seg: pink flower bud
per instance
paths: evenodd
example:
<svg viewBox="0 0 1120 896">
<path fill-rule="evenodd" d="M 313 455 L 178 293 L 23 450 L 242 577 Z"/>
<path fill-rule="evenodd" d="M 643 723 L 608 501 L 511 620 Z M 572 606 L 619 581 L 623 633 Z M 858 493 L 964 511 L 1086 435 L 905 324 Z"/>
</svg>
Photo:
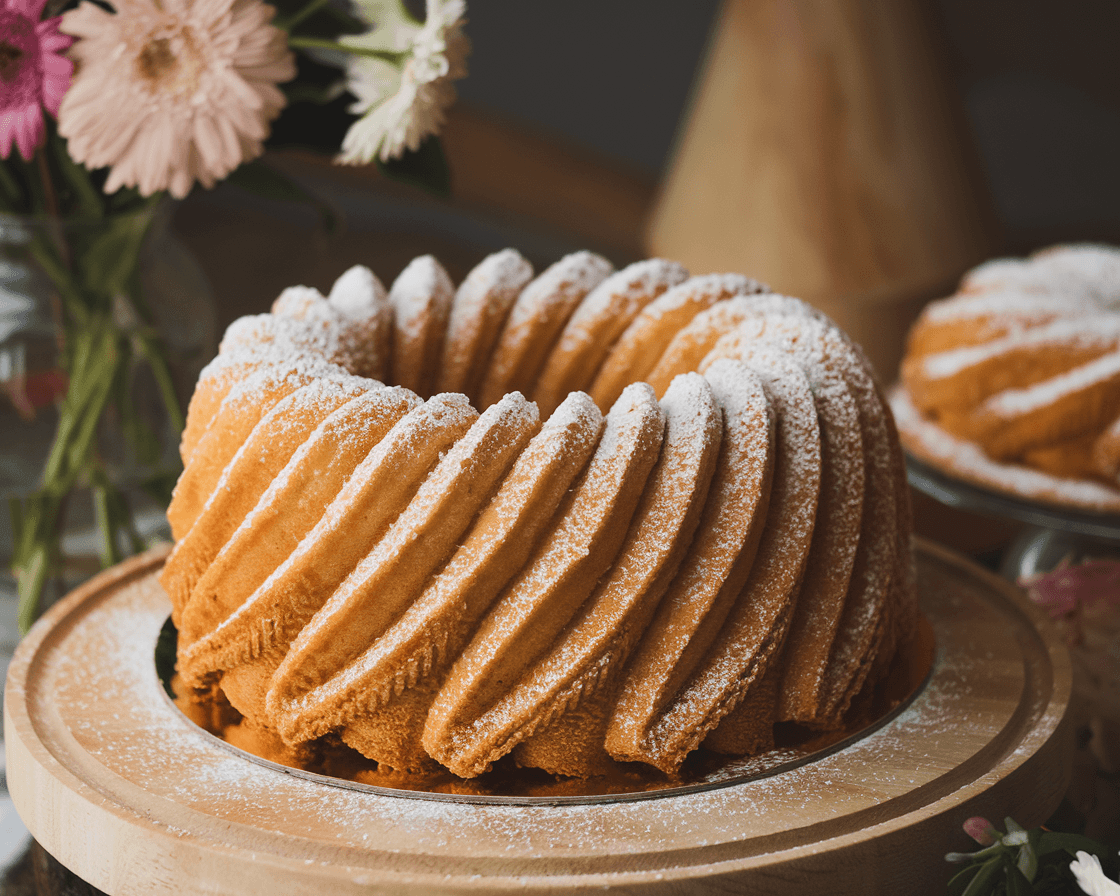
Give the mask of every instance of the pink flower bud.
<svg viewBox="0 0 1120 896">
<path fill-rule="evenodd" d="M 988 820 L 982 817 L 975 816 L 968 819 L 963 825 L 964 831 L 973 839 L 982 846 L 989 846 L 997 842 L 1000 838 L 1000 834 Z"/>
</svg>

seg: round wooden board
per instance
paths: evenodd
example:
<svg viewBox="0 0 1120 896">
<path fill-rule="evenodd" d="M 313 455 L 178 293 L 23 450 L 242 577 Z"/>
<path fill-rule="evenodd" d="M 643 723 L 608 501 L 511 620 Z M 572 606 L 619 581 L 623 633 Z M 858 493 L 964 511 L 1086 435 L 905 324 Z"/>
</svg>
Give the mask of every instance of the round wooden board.
<svg viewBox="0 0 1120 896">
<path fill-rule="evenodd" d="M 9 787 L 24 822 L 43 846 L 78 876 L 110 894 L 214 893 L 231 894 L 481 893 L 517 889 L 561 893 L 610 886 L 621 892 L 708 893 L 940 893 L 952 869 L 942 858 L 947 851 L 969 848 L 959 825 L 973 814 L 1037 825 L 1057 806 L 1068 782 L 1071 743 L 1065 714 L 1072 681 L 1068 657 L 1040 613 L 1009 584 L 938 547 L 923 543 L 917 552 L 922 606 L 938 645 L 929 680 L 905 711 L 852 745 L 781 774 L 699 792 L 577 805 L 477 805 L 350 790 L 310 781 L 250 762 L 201 733 L 164 698 L 151 657 L 170 604 L 155 578 L 165 551 L 134 558 L 99 576 L 52 609 L 23 641 L 10 668 L 4 705 Z"/>
</svg>

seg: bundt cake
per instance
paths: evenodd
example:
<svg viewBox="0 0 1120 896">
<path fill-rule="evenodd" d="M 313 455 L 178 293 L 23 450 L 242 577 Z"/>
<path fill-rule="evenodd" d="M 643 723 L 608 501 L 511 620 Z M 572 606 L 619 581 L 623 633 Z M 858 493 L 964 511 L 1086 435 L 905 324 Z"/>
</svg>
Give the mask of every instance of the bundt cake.
<svg viewBox="0 0 1120 896">
<path fill-rule="evenodd" d="M 914 634 L 917 612 L 905 475 L 892 416 L 861 352 L 819 312 L 739 275 L 691 276 L 676 263 L 652 258 L 618 270 L 589 251 L 569 255 L 536 276 L 519 252 L 506 250 L 487 257 L 457 288 L 435 258 L 411 262 L 388 291 L 363 267 L 344 273 L 327 297 L 304 287 L 285 290 L 269 313 L 235 321 L 197 384 L 181 445 L 184 468 L 168 513 L 176 543 L 161 574 L 178 631 L 178 675 L 198 696 L 221 692 L 246 721 L 298 750 L 323 738 L 339 739 L 386 768 L 411 772 L 441 765 L 459 777 L 477 777 L 501 758 L 559 775 L 591 777 L 624 762 L 642 762 L 672 774 L 698 746 L 740 755 L 769 748 L 778 721 L 835 731 Z"/>
<path fill-rule="evenodd" d="M 1051 247 L 1026 259 L 1000 259 L 983 264 L 965 276 L 955 296 L 929 304 L 912 327 L 892 403 L 906 448 L 918 458 L 967 481 L 1042 502 L 1095 511 L 1120 512 L 1120 250 L 1098 244 Z"/>
</svg>

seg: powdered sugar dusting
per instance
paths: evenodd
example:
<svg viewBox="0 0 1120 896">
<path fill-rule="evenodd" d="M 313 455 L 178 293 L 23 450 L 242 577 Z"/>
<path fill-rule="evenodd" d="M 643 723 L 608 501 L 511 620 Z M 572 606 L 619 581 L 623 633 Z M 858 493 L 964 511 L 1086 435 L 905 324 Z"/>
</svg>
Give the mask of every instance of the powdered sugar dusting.
<svg viewBox="0 0 1120 896">
<path fill-rule="evenodd" d="M 645 478 L 659 451 L 665 420 L 649 386 L 636 384 L 625 391 L 607 417 L 605 429 L 590 464 L 539 547 L 487 615 L 473 640 L 457 661 L 431 712 L 447 728 L 436 741 L 430 720 L 423 745 L 457 774 L 479 773 L 514 746 L 490 725 L 485 713 L 566 626 L 614 556 Z M 613 542 L 616 547 L 607 552 L 603 545 Z"/>
<path fill-rule="evenodd" d="M 1114 352 L 1055 377 L 1027 388 L 1006 390 L 988 399 L 981 407 L 981 413 L 995 415 L 1005 419 L 1026 414 L 1054 404 L 1067 397 L 1096 385 L 1120 378 L 1120 352 Z"/>
<path fill-rule="evenodd" d="M 775 528 L 767 531 L 763 517 L 746 506 L 759 495 L 726 495 L 724 504 L 737 506 L 737 519 L 702 531 L 697 540 L 709 539 L 712 557 L 690 559 L 692 572 L 714 588 L 708 596 L 721 606 L 696 623 L 704 630 L 704 645 L 710 644 L 751 569 L 749 561 L 739 562 L 735 538 L 750 534 L 752 558 L 760 536 L 766 549 L 758 575 L 773 567 L 776 575 L 763 577 L 790 584 L 800 563 L 785 566 L 798 535 L 813 515 L 801 505 L 800 514 L 778 510 L 794 503 L 788 493 L 794 481 L 805 487 L 819 480 L 820 468 L 813 465 L 811 445 L 774 462 L 775 408 L 784 402 L 788 409 L 796 389 L 783 378 L 801 385 L 803 420 L 789 410 L 784 432 L 799 432 L 815 446 L 818 463 L 826 453 L 830 472 L 827 481 L 833 524 L 859 523 L 859 501 L 841 500 L 837 494 L 863 482 L 863 466 L 847 448 L 862 440 L 869 451 L 870 493 L 875 499 L 857 549 L 851 601 L 833 657 L 841 671 L 864 661 L 889 580 L 897 569 L 893 535 L 882 536 L 884 519 L 895 524 L 894 478 L 896 463 L 875 385 L 857 351 L 835 331 L 821 312 L 791 297 L 757 293 L 766 288 L 741 275 L 721 274 L 689 279 L 682 266 L 660 259 L 645 260 L 609 276 L 610 263 L 590 253 L 577 253 L 562 260 L 530 283 L 530 265 L 512 249 L 488 257 L 467 277 L 452 301 L 440 372 L 443 387 L 497 400 L 504 371 L 500 371 L 505 336 L 526 330 L 510 371 L 528 357 L 537 365 L 544 356 L 538 338 L 542 319 L 555 313 L 557 327 L 578 302 L 544 368 L 541 401 L 545 410 L 565 397 L 578 378 L 587 383 L 618 338 L 637 317 L 652 327 L 666 323 L 679 330 L 695 311 L 710 305 L 708 331 L 700 339 L 713 342 L 734 329 L 737 344 L 720 350 L 745 357 L 748 339 L 767 382 L 739 366 L 710 359 L 704 365 L 721 385 L 724 400 L 737 408 L 740 447 L 721 474 L 732 492 L 753 480 L 767 477 L 773 463 L 791 478 L 775 485 Z M 427 354 L 432 334 L 442 338 L 443 328 L 430 314 L 435 292 L 441 292 L 440 267 L 431 257 L 415 261 L 400 275 L 388 299 L 371 271 L 355 267 L 338 279 L 329 300 L 304 287 L 286 291 L 276 303 L 274 315 L 237 323 L 223 343 L 228 371 L 235 356 L 261 371 L 262 358 L 273 359 L 291 351 L 298 367 L 312 357 L 333 359 L 358 370 L 355 336 L 363 327 L 377 340 L 378 302 L 391 314 L 398 349 L 411 337 L 418 345 L 406 351 Z M 601 509 L 589 497 L 587 511 L 558 519 L 549 537 L 555 556 L 522 568 L 518 578 L 535 596 L 547 593 L 555 571 L 573 563 L 573 570 L 598 550 Z M 645 455 L 651 468 L 658 450 L 644 435 L 625 450 L 609 420 L 647 405 L 656 409 L 651 389 L 629 385 L 610 416 L 594 457 Z M 347 496 L 364 474 L 359 470 L 341 489 L 307 537 L 337 528 L 352 515 Z M 770 629 L 763 627 L 762 641 L 786 625 L 778 592 L 790 594 L 786 585 L 768 592 L 755 609 L 771 619 Z M 843 415 L 828 409 L 834 391 L 859 407 L 845 425 L 858 421 L 863 435 L 853 440 L 835 431 Z M 431 510 L 437 489 L 413 486 L 413 497 L 399 505 L 404 517 L 422 517 Z M 644 548 L 615 573 L 624 576 L 653 561 Z M 817 443 L 808 422 L 819 411 L 829 422 L 827 438 Z M 574 494 L 601 492 L 607 480 L 589 488 L 597 462 L 593 462 Z M 516 633 L 504 630 L 492 614 L 484 624 L 499 642 L 506 643 Z M 704 648 L 686 644 L 687 662 L 670 676 L 685 676 Z M 834 703 L 843 699 L 847 672 L 832 670 L 840 680 L 825 696 Z M 449 441 L 448 464 L 468 449 L 469 440 L 459 436 Z M 418 650 L 443 651 L 446 631 L 416 644 Z M 238 610 L 229 621 L 246 630 L 254 625 L 251 612 Z M 241 385 L 247 394 L 268 389 L 255 373 Z M 572 406 L 583 429 L 598 429 L 578 403 Z M 665 424 L 646 415 L 638 429 L 660 432 Z M 522 627 L 538 654 L 545 635 Z M 845 569 L 840 546 L 825 555 Z M 290 464 L 277 478 L 284 490 L 291 480 Z M 638 486 L 626 504 L 632 510 L 643 496 Z M 372 554 L 360 562 L 361 569 L 380 563 Z M 280 566 L 289 567 L 300 554 L 301 545 Z M 261 619 L 258 626 L 266 639 L 273 637 L 263 629 L 275 623 Z M 307 391 L 308 414 L 320 412 Z M 594 580 L 579 585 L 581 594 L 594 588 Z M 633 337 L 640 351 L 649 334 Z M 490 357 L 498 332 L 503 334 L 498 350 Z M 606 533 L 620 543 L 626 531 Z M 467 408 L 465 395 L 438 397 L 458 400 Z M 753 668 L 760 669 L 765 658 L 759 653 Z M 740 685 L 752 677 L 741 669 Z M 727 567 L 713 576 L 712 564 Z M 569 514 L 575 505 L 571 497 L 564 513 Z M 812 389 L 814 407 L 809 408 L 808 389 Z M 384 359 L 388 350 L 372 353 Z"/>
<path fill-rule="evenodd" d="M 499 727 L 512 743 L 520 742 L 546 723 L 545 740 L 564 739 L 558 728 L 571 726 L 571 711 L 621 665 L 641 632 L 630 618 L 645 603 L 651 611 L 667 586 L 690 538 L 705 495 L 721 427 L 720 413 L 706 381 L 695 373 L 678 378 L 660 403 L 668 423 L 659 461 L 651 475 L 619 556 L 579 613 L 557 638 L 555 644 L 487 713 L 487 724 Z"/>
<path fill-rule="evenodd" d="M 328 298 L 331 305 L 347 317 L 359 319 L 380 313 L 387 299 L 386 291 L 382 283 L 370 269 L 361 265 L 355 265 L 339 276 L 333 285 Z"/>
<path fill-rule="evenodd" d="M 317 289 L 305 286 L 293 286 L 284 289 L 272 305 L 271 310 L 274 315 L 298 319 L 302 319 L 309 315 L 316 304 L 322 301 L 324 297 Z"/>
<path fill-rule="evenodd" d="M 715 643 L 689 681 L 675 697 L 650 735 L 652 740 L 667 742 L 674 750 L 687 751 L 695 748 L 740 701 L 771 663 L 789 625 L 816 518 L 821 472 L 820 438 L 815 408 L 807 379 L 790 357 L 761 345 L 743 360 L 762 382 L 776 410 L 775 471 L 766 525 L 748 580 Z"/>
<path fill-rule="evenodd" d="M 531 264 L 513 249 L 507 249 L 489 256 L 473 269 L 458 289 L 452 306 L 439 377 L 439 388 L 443 391 L 460 391 L 474 397 L 492 350 L 513 304 L 533 274 Z"/>
<path fill-rule="evenodd" d="M 1057 317 L 1099 311 L 1099 304 L 1091 298 L 1080 296 L 1056 295 L 1048 293 L 1035 294 L 1011 291 L 1002 287 L 978 292 L 964 292 L 940 301 L 932 302 L 923 309 L 921 320 L 936 323 L 943 323 L 974 320 L 989 317 L 1005 318 L 1010 329 L 1047 322 Z"/>
<path fill-rule="evenodd" d="M 696 875 L 710 860 L 711 850 L 779 835 L 799 849 L 818 841 L 820 827 L 850 816 L 892 825 L 899 812 L 914 810 L 912 798 L 892 806 L 893 794 L 934 792 L 941 799 L 945 766 L 929 761 L 928 745 L 951 726 L 973 755 L 1007 725 L 1007 713 L 962 711 L 961 695 L 976 692 L 994 669 L 1005 670 L 1015 662 L 1022 624 L 1015 620 L 1015 637 L 988 638 L 997 628 L 987 616 L 973 635 L 938 625 L 939 659 L 931 682 L 905 712 L 843 750 L 771 777 L 707 791 L 666 795 L 643 801 L 569 805 L 465 805 L 332 787 L 255 763 L 213 742 L 178 714 L 161 695 L 151 662 L 154 638 L 167 613 L 167 603 L 139 583 L 75 620 L 59 650 L 50 650 L 29 699 L 49 704 L 74 737 L 52 745 L 61 764 L 94 763 L 107 768 L 104 797 L 122 817 L 133 811 L 135 793 L 145 793 L 146 812 L 136 823 L 165 836 L 168 850 L 211 850 L 215 859 L 232 851 L 270 863 L 329 865 L 331 881 L 386 882 L 404 867 L 423 880 L 479 887 L 525 875 L 519 883 L 555 884 L 556 875 L 587 873 L 587 857 L 630 856 L 625 866 L 587 877 L 588 884 L 627 884 L 633 876 L 663 871 L 667 881 Z M 960 613 L 978 604 L 975 584 L 943 573 L 931 576 L 928 562 L 923 574 L 932 605 Z M 1055 710 L 1052 724 L 992 760 L 1000 777 L 1022 765 L 1052 731 L 1061 713 Z M 965 800 L 977 791 L 975 784 L 953 799 Z"/>
<path fill-rule="evenodd" d="M 494 402 L 509 389 L 516 388 L 531 391 L 539 373 L 562 330 L 574 311 L 591 291 L 605 280 L 615 269 L 608 260 L 589 252 L 578 252 L 567 256 L 552 265 L 524 288 L 512 308 L 496 347 L 482 384 L 481 402 L 485 405 Z"/>
<path fill-rule="evenodd" d="M 973 291 L 992 288 L 1013 289 L 1018 292 L 1050 293 L 1074 298 L 1086 297 L 1106 307 L 1120 308 L 1120 250 L 1112 246 L 1088 244 L 1071 244 L 1042 250 L 1026 260 L 1000 259 L 983 264 L 969 273 L 962 282 L 961 291 Z"/>
<path fill-rule="evenodd" d="M 431 255 L 414 258 L 398 276 L 392 285 L 389 296 L 394 315 L 394 323 L 398 336 L 399 349 L 405 353 L 415 349 L 414 344 L 429 327 L 445 328 L 454 295 L 454 285 L 441 264 Z"/>
<path fill-rule="evenodd" d="M 1095 482 L 1056 477 L 1022 465 L 996 462 L 990 458 L 974 443 L 957 438 L 921 415 L 904 389 L 896 387 L 891 396 L 891 404 L 903 443 L 912 454 L 937 468 L 951 471 L 958 478 L 1005 493 L 1060 506 L 1078 507 L 1094 511 L 1120 512 L 1120 491 Z"/>
<path fill-rule="evenodd" d="M 739 365 L 725 360 L 712 365 L 705 375 L 724 414 L 724 431 L 714 477 L 692 547 L 642 639 L 630 665 L 608 737 L 608 748 L 616 758 L 641 759 L 663 767 L 675 767 L 684 757 L 671 750 L 666 755 L 664 739 L 651 737 L 669 698 L 703 658 L 703 652 L 717 632 L 749 572 L 751 557 L 738 562 L 752 535 L 765 525 L 765 501 L 774 448 L 772 411 L 759 379 Z M 708 637 L 695 638 L 702 628 Z"/>
<path fill-rule="evenodd" d="M 576 311 L 561 337 L 560 349 L 564 350 L 568 344 L 583 339 L 589 331 L 606 319 L 611 320 L 619 333 L 648 304 L 674 285 L 686 280 L 689 274 L 681 265 L 662 259 L 650 259 L 635 263 L 607 278 L 588 296 Z"/>
<path fill-rule="evenodd" d="M 693 305 L 699 296 L 709 296 L 715 301 L 720 301 L 736 296 L 743 296 L 770 292 L 770 288 L 756 280 L 739 274 L 709 274 L 692 277 L 668 290 L 642 310 L 639 319 L 658 319 L 679 309 Z"/>
<path fill-rule="evenodd" d="M 1052 247 L 1025 259 L 998 259 L 978 267 L 963 279 L 960 294 L 929 305 L 910 334 L 910 352 L 902 367 L 907 404 L 919 407 L 930 425 L 926 435 L 944 428 L 976 442 L 975 454 L 986 451 L 1000 461 L 983 461 L 936 438 L 937 447 L 911 433 L 905 436 L 911 451 L 953 475 L 1014 494 L 1016 483 L 1026 489 L 1022 496 L 1060 505 L 1086 506 L 1075 495 L 1097 487 L 1076 476 L 1112 476 L 1115 466 L 1109 459 L 1104 429 L 1116 417 L 1112 407 L 1120 390 L 1120 248 L 1086 244 Z M 1070 488 L 1055 487 L 1057 480 L 1048 470 L 1067 471 Z M 1038 477 L 1026 477 L 1018 471 L 1037 464 Z"/>
<path fill-rule="evenodd" d="M 547 305 L 557 303 L 565 307 L 573 306 L 604 280 L 613 273 L 613 266 L 607 259 L 586 250 L 566 256 L 545 270 L 524 288 L 511 314 L 510 325 L 523 324 L 530 316 L 542 314 Z"/>
<path fill-rule="evenodd" d="M 1029 328 L 1014 335 L 982 344 L 928 355 L 921 361 L 921 374 L 928 379 L 948 378 L 963 371 L 994 359 L 998 360 L 1013 351 L 1028 351 L 1045 352 L 1049 350 L 1108 348 L 1115 346 L 1120 338 L 1120 316 L 1098 314 L 1059 320 L 1045 325 Z"/>
</svg>

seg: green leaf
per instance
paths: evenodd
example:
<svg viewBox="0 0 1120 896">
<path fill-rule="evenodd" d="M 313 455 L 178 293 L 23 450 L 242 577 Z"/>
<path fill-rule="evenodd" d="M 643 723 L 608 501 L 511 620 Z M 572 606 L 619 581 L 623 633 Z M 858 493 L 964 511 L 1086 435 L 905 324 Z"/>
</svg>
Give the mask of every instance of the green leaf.
<svg viewBox="0 0 1120 896">
<path fill-rule="evenodd" d="M 379 158 L 375 161 L 380 171 L 387 177 L 396 181 L 423 189 L 440 198 L 448 198 L 451 194 L 451 173 L 439 137 L 428 136 L 416 151 L 407 151 L 398 159 L 382 162 Z"/>
<path fill-rule="evenodd" d="M 972 865 L 961 870 L 951 878 L 947 885 L 946 896 L 962 896 L 969 883 L 978 871 L 980 866 Z"/>
<path fill-rule="evenodd" d="M 151 220 L 150 214 L 121 215 L 107 220 L 104 230 L 93 239 L 80 259 L 80 268 L 83 273 L 82 282 L 101 297 L 108 299 L 119 293 L 125 292 L 137 269 L 140 250 Z"/>
<path fill-rule="evenodd" d="M 976 862 L 989 856 L 1001 853 L 1005 848 L 1002 843 L 998 842 L 973 852 L 967 853 L 952 852 L 945 855 L 946 861 L 953 863 L 972 862 Z"/>
<path fill-rule="evenodd" d="M 0 161 L 0 194 L 3 198 L 4 210 L 9 213 L 18 213 L 26 211 L 27 199 L 25 191 L 16 172 L 16 167 L 7 161 Z"/>
<path fill-rule="evenodd" d="M 333 209 L 323 200 L 304 188 L 297 182 L 258 159 L 240 166 L 228 177 L 227 181 L 249 192 L 269 199 L 307 204 L 316 210 L 328 232 L 333 232 L 337 226 L 337 217 Z"/>
<path fill-rule="evenodd" d="M 1037 873 L 1038 867 L 1038 857 L 1032 844 L 1029 841 L 1022 846 L 1018 853 L 1016 861 L 1016 868 L 1023 876 L 1026 881 L 1033 881 Z"/>
<path fill-rule="evenodd" d="M 993 892 L 996 881 L 1004 865 L 1003 856 L 998 856 L 989 860 L 982 865 L 967 887 L 960 896 L 983 896 Z"/>
<path fill-rule="evenodd" d="M 56 128 L 50 128 L 49 143 L 56 164 L 67 184 L 73 192 L 76 203 L 76 213 L 88 218 L 100 218 L 104 211 L 104 205 L 101 192 L 94 187 L 89 170 L 73 161 L 68 151 L 67 141 L 57 134 Z"/>
<path fill-rule="evenodd" d="M 1030 882 L 1015 865 L 1008 863 L 1004 867 L 1004 880 L 1008 896 L 1033 896 L 1033 889 Z"/>
<path fill-rule="evenodd" d="M 1039 839 L 1038 851 L 1041 856 L 1060 850 L 1064 850 L 1071 856 L 1075 856 L 1077 851 L 1084 851 L 1097 856 L 1102 859 L 1107 858 L 1110 862 L 1115 856 L 1115 852 L 1110 847 L 1079 834 L 1053 832 L 1047 831 L 1042 833 Z"/>
</svg>

